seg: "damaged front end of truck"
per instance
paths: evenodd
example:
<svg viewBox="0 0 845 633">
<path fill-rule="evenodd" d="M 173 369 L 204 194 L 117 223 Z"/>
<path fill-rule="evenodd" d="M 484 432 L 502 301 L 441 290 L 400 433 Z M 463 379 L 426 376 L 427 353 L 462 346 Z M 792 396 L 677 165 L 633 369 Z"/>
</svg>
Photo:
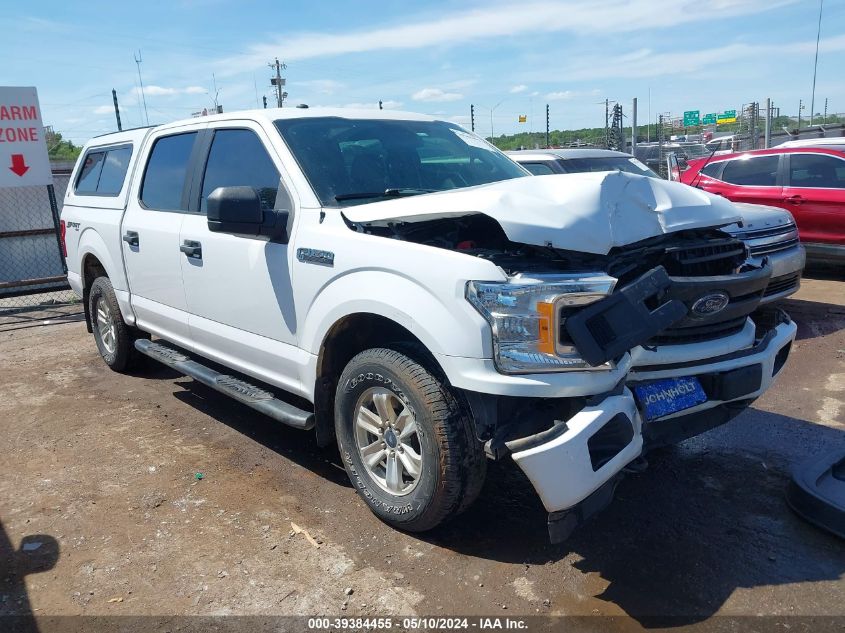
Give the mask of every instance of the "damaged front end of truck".
<svg viewBox="0 0 845 633">
<path fill-rule="evenodd" d="M 489 458 L 511 457 L 529 478 L 549 514 L 549 533 L 553 542 L 563 541 L 581 522 L 608 504 L 623 473 L 643 467 L 643 455 L 653 448 L 685 439 L 731 420 L 764 392 L 784 365 L 797 329 L 786 314 L 777 308 L 759 308 L 772 271 L 766 260 L 753 262 L 744 244 L 719 229 L 739 219 L 730 202 L 685 186 L 621 173 L 605 173 L 527 178 L 343 210 L 345 220 L 352 230 L 449 250 L 491 261 L 507 280 L 469 280 L 464 296 L 490 325 L 495 369 L 503 375 L 541 382 L 544 375 L 566 375 L 553 397 L 518 397 L 463 390 Z"/>
</svg>

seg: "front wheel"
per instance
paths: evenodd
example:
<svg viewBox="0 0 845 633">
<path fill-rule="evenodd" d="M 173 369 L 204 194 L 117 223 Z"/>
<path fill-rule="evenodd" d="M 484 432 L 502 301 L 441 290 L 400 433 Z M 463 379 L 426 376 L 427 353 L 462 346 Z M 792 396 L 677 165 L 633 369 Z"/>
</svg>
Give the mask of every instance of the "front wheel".
<svg viewBox="0 0 845 633">
<path fill-rule="evenodd" d="M 351 360 L 340 377 L 335 402 L 335 418 L 336 432 L 344 465 L 355 488 L 378 517 L 395 527 L 410 531 L 423 531 L 433 528 L 468 506 L 481 490 L 486 469 L 486 459 L 473 431 L 471 421 L 444 381 L 415 360 L 396 350 L 379 348 L 364 351 Z"/>
</svg>

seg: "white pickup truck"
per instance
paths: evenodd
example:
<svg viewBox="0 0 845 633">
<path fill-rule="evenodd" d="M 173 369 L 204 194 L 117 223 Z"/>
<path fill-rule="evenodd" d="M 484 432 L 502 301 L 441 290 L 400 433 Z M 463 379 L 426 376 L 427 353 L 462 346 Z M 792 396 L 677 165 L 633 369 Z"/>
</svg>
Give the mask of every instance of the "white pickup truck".
<svg viewBox="0 0 845 633">
<path fill-rule="evenodd" d="M 218 115 L 101 136 L 87 143 L 72 176 L 61 214 L 69 282 L 84 301 L 88 326 L 107 365 L 122 372 L 143 353 L 287 425 L 315 432 L 321 446 L 336 442 L 352 484 L 377 516 L 400 529 L 429 530 L 469 506 L 481 489 L 488 459 L 512 458 L 526 474 L 548 510 L 551 540 L 560 541 L 593 512 L 607 504 L 622 473 L 644 467 L 643 453 L 727 422 L 768 389 L 787 359 L 797 328 L 780 309 L 758 306 L 772 270 L 765 260 L 751 260 L 746 245 L 720 230 L 740 218 L 731 202 L 685 185 L 616 171 L 535 177 L 480 138 L 455 124 L 415 114 L 344 110 L 272 109 Z"/>
</svg>

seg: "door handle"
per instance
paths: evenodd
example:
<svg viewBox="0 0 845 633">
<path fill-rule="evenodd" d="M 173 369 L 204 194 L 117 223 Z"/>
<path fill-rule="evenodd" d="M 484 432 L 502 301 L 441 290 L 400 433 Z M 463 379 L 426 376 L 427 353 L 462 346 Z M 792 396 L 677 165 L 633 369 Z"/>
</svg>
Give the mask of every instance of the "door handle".
<svg viewBox="0 0 845 633">
<path fill-rule="evenodd" d="M 795 195 L 784 198 L 784 201 L 790 204 L 794 204 L 798 205 L 804 203 L 804 198 L 799 195 Z"/>
<path fill-rule="evenodd" d="M 138 232 L 134 231 L 126 231 L 122 238 L 124 242 L 131 246 L 139 246 L 139 236 Z"/>
<path fill-rule="evenodd" d="M 201 243 L 197 241 L 188 240 L 184 240 L 182 245 L 180 247 L 180 251 L 188 256 L 188 257 L 196 259 L 202 259 L 202 250 Z"/>
</svg>

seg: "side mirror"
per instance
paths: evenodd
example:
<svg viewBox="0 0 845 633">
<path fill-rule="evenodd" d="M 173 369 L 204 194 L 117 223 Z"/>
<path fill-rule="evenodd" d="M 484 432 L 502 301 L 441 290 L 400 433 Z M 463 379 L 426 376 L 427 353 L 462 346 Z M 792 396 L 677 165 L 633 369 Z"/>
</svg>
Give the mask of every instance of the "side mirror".
<svg viewBox="0 0 845 633">
<path fill-rule="evenodd" d="M 244 186 L 217 187 L 207 198 L 207 219 L 209 231 L 258 236 L 260 232 L 261 226 L 264 219 L 259 196 L 252 187 Z"/>
</svg>

